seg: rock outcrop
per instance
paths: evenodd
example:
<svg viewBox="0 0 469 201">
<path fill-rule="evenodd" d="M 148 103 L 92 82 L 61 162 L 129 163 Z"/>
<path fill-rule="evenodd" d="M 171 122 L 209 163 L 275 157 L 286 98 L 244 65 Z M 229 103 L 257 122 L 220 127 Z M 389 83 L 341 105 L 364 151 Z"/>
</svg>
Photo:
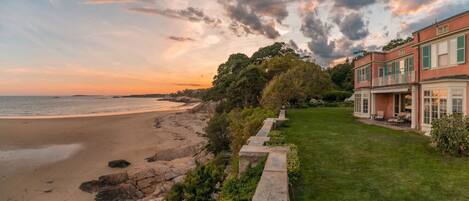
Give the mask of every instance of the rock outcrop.
<svg viewBox="0 0 469 201">
<path fill-rule="evenodd" d="M 125 160 L 113 160 L 108 162 L 108 166 L 112 168 L 125 168 L 132 164 L 131 163 Z"/>
</svg>

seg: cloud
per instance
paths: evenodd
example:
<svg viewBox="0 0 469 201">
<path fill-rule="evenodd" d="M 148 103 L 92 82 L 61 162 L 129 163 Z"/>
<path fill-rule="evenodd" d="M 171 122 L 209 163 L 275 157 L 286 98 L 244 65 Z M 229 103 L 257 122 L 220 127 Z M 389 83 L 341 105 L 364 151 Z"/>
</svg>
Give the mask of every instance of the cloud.
<svg viewBox="0 0 469 201">
<path fill-rule="evenodd" d="M 368 24 L 364 22 L 363 17 L 361 14 L 357 13 L 350 13 L 341 19 L 337 20 L 339 29 L 348 39 L 353 40 L 359 40 L 364 38 L 368 36 L 369 34 L 368 28 Z"/>
<path fill-rule="evenodd" d="M 173 83 L 171 84 L 176 86 L 191 87 L 199 87 L 203 86 L 203 85 L 195 83 Z"/>
<path fill-rule="evenodd" d="M 350 9 L 355 10 L 360 9 L 367 6 L 371 5 L 377 2 L 377 0 L 335 0 L 335 2 L 334 6 L 337 7 Z"/>
<path fill-rule="evenodd" d="M 404 0 L 406 1 L 400 0 L 387 0 L 389 4 L 389 7 L 394 16 L 413 14 L 414 13 L 419 13 L 423 10 L 431 8 L 433 3 L 440 1 L 441 0 Z"/>
<path fill-rule="evenodd" d="M 84 2 L 86 3 L 84 4 L 100 4 L 117 3 L 130 3 L 140 1 L 142 0 L 88 0 Z"/>
<path fill-rule="evenodd" d="M 419 21 L 409 23 L 405 23 L 402 25 L 403 27 L 400 33 L 401 34 L 410 34 L 413 32 L 423 28 L 431 25 L 435 23 L 435 21 L 440 21 L 450 17 L 458 13 L 465 12 L 469 6 L 469 1 L 463 1 L 465 2 L 452 3 L 448 5 L 443 5 L 439 7 L 433 9 L 428 12 L 427 11 L 428 15 L 422 19 L 417 20 Z"/>
<path fill-rule="evenodd" d="M 188 37 L 183 37 L 173 36 L 169 36 L 168 39 L 181 42 L 190 41 L 195 41 L 195 39 Z"/>
<path fill-rule="evenodd" d="M 228 17 L 232 20 L 232 22 L 229 27 L 235 34 L 239 36 L 245 34 L 247 35 L 252 34 L 260 34 L 266 36 L 267 38 L 274 39 L 280 36 L 280 34 L 275 27 L 282 24 L 283 21 L 289 14 L 287 10 L 287 4 L 294 0 L 255 0 L 257 1 L 249 0 L 217 0 L 224 8 Z"/>
<path fill-rule="evenodd" d="M 131 7 L 133 8 L 128 8 L 128 10 L 136 12 L 141 13 L 152 15 L 158 15 L 170 18 L 182 20 L 185 20 L 193 22 L 204 22 L 204 23 L 216 26 L 221 23 L 221 20 L 219 19 L 208 16 L 200 9 L 192 7 L 190 7 L 183 9 L 178 10 L 172 9 L 160 9 L 156 8 L 136 7 Z"/>
<path fill-rule="evenodd" d="M 308 43 L 308 47 L 314 54 L 318 58 L 318 62 L 324 65 L 330 64 L 331 61 L 340 58 L 350 55 L 356 50 L 360 50 L 366 48 L 361 44 L 357 44 L 353 41 L 345 37 L 333 40 L 329 38 L 332 25 L 322 21 L 315 12 L 309 12 L 304 15 L 302 19 L 302 23 L 301 30 L 304 36 L 310 39 Z"/>
</svg>

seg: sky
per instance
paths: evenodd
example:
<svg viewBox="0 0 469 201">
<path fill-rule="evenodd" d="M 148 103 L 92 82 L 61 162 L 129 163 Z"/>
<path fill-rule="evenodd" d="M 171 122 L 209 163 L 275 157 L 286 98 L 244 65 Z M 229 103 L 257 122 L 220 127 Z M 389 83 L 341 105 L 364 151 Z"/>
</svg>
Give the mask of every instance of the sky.
<svg viewBox="0 0 469 201">
<path fill-rule="evenodd" d="M 325 67 L 340 62 L 357 50 L 378 50 L 391 39 L 410 36 L 412 32 L 448 17 L 469 9 L 469 0 L 2 0 L 0 7 L 0 95 L 62 95 L 85 94 L 115 95 L 172 92 L 187 88 L 209 88 L 218 67 L 231 54 L 240 52 L 249 56 L 261 47 L 277 42 L 284 42 L 301 52 L 312 55 L 316 62 Z"/>
</svg>

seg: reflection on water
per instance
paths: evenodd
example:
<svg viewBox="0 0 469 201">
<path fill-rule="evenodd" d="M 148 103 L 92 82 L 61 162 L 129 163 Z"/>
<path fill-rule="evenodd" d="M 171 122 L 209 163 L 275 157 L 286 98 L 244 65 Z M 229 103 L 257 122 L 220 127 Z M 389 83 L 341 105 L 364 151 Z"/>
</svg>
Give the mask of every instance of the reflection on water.
<svg viewBox="0 0 469 201">
<path fill-rule="evenodd" d="M 38 167 L 44 165 L 64 160 L 70 157 L 82 149 L 83 149 L 83 144 L 67 144 L 65 145 L 51 145 L 43 147 L 31 149 L 0 150 L 0 176 L 3 176 L 13 172 L 16 170 L 25 169 L 33 169 Z"/>
</svg>

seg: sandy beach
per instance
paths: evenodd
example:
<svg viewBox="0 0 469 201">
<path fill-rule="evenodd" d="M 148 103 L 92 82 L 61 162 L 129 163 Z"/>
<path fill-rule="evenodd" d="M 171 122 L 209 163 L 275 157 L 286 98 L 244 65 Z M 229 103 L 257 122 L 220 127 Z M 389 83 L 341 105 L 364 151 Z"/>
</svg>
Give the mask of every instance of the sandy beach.
<svg viewBox="0 0 469 201">
<path fill-rule="evenodd" d="M 207 113 L 191 113 L 186 110 L 179 110 L 175 111 L 153 112 L 109 116 L 47 119 L 0 119 L 0 200 L 42 200 L 46 201 L 65 200 L 94 200 L 93 194 L 83 192 L 78 188 L 81 183 L 96 178 L 101 175 L 119 172 L 123 169 L 113 169 L 106 166 L 109 160 L 124 159 L 132 163 L 125 171 L 130 171 L 144 167 L 148 164 L 145 158 L 153 155 L 160 150 L 191 145 L 204 142 L 204 138 L 200 136 L 208 118 Z"/>
</svg>

